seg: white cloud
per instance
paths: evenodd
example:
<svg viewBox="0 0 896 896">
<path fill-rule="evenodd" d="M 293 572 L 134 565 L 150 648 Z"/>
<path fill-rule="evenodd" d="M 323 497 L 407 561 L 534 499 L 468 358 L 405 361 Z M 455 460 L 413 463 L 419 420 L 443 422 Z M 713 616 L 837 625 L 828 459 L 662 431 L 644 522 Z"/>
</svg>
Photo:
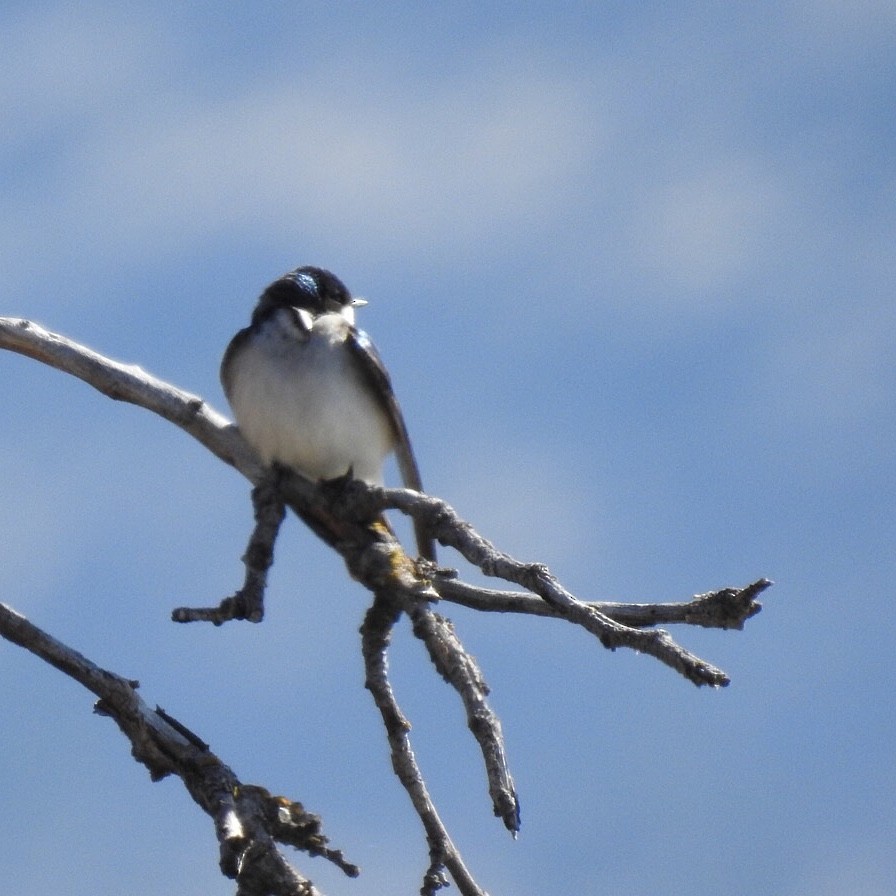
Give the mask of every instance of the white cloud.
<svg viewBox="0 0 896 896">
<path fill-rule="evenodd" d="M 92 25 L 67 20 L 44 23 L 44 35 L 35 26 L 16 52 L 27 75 L 13 102 L 22 117 L 33 108 L 44 132 L 67 123 L 66 139 L 28 158 L 38 176 L 7 207 L 7 216 L 18 223 L 4 240 L 10 256 L 70 236 L 96 255 L 157 254 L 237 228 L 294 241 L 307 232 L 332 233 L 373 253 L 398 247 L 450 256 L 491 235 L 512 235 L 519 217 L 551 217 L 561 211 L 565 196 L 591 174 L 601 127 L 587 83 L 570 83 L 552 73 L 512 62 L 474 61 L 463 75 L 425 93 L 410 91 L 397 74 L 361 61 L 351 70 L 353 54 L 347 51 L 337 82 L 323 69 L 309 75 L 299 69 L 264 73 L 229 94 L 210 97 L 168 77 L 167 68 L 179 63 L 164 52 L 147 60 L 147 35 L 136 29 L 98 33 Z M 106 53 L 102 42 L 114 38 L 115 52 Z M 109 56 L 113 63 L 98 65 L 95 60 Z"/>
<path fill-rule="evenodd" d="M 721 295 L 740 277 L 759 264 L 776 229 L 774 222 L 780 218 L 784 197 L 769 175 L 749 160 L 734 158 L 715 158 L 690 175 L 651 184 L 637 200 L 630 238 L 635 266 L 644 266 L 668 287 L 668 294 L 679 294 L 681 290 L 691 293 L 705 306 L 707 294 Z"/>
</svg>

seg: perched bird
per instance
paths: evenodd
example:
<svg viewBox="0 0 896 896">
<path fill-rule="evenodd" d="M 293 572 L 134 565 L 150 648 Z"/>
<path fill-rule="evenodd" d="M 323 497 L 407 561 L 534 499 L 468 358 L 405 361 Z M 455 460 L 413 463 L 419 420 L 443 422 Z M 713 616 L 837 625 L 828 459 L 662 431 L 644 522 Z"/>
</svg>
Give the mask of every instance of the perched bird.
<svg viewBox="0 0 896 896">
<path fill-rule="evenodd" d="M 273 282 L 262 294 L 252 314 L 250 326 L 238 332 L 226 349 L 220 371 L 222 384 L 242 434 L 266 464 L 281 464 L 312 480 L 339 478 L 348 474 L 374 485 L 382 485 L 384 460 L 394 451 L 405 487 L 422 491 L 422 483 L 402 414 L 386 370 L 368 335 L 355 326 L 355 310 L 367 301 L 353 298 L 343 283 L 331 272 L 315 267 L 299 267 Z M 416 524 L 416 535 L 420 556 L 435 559 L 433 540 Z"/>
</svg>

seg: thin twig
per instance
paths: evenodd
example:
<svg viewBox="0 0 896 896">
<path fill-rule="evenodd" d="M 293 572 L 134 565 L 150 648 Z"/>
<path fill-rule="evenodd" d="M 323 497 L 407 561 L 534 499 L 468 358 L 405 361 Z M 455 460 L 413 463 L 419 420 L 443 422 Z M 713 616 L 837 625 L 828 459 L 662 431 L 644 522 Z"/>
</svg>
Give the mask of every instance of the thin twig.
<svg viewBox="0 0 896 896">
<path fill-rule="evenodd" d="M 448 885 L 443 869 L 449 871 L 462 896 L 487 896 L 470 874 L 441 820 L 429 794 L 413 753 L 408 734 L 411 726 L 400 709 L 388 678 L 387 651 L 394 625 L 400 614 L 400 609 L 390 593 L 377 593 L 361 627 L 362 645 L 366 674 L 365 684 L 382 716 L 391 750 L 394 771 L 410 796 L 413 805 L 424 826 L 430 849 L 430 865 L 424 877 L 421 896 L 433 896 L 441 888 Z"/>
<path fill-rule="evenodd" d="M 264 614 L 264 596 L 267 580 L 267 573 L 273 562 L 275 542 L 285 515 L 285 506 L 279 492 L 277 472 L 268 471 L 252 491 L 255 525 L 246 550 L 242 558 L 246 571 L 243 587 L 231 596 L 223 599 L 217 607 L 179 607 L 172 611 L 172 620 L 181 623 L 201 621 L 219 625 L 231 620 L 247 620 L 254 623 L 262 622 Z"/>
<path fill-rule="evenodd" d="M 762 605 L 756 599 L 760 593 L 773 584 L 770 580 L 763 578 L 742 588 L 725 588 L 697 595 L 687 602 L 671 603 L 639 603 L 587 602 L 587 606 L 626 626 L 638 628 L 664 624 L 685 624 L 711 628 L 743 630 L 744 622 L 761 611 Z M 540 598 L 528 592 L 516 592 L 484 588 L 461 581 L 447 571 L 436 571 L 431 578 L 433 586 L 442 598 L 480 611 L 516 613 L 558 618 L 564 618 L 562 613 Z"/>
<path fill-rule="evenodd" d="M 479 745 L 483 756 L 495 815 L 502 819 L 506 828 L 515 835 L 519 831 L 520 821 L 519 803 L 512 777 L 509 771 L 500 721 L 487 702 L 489 689 L 473 656 L 467 652 L 457 637 L 452 623 L 425 605 L 418 602 L 407 610 L 412 621 L 415 634 L 424 641 L 432 661 L 446 682 L 452 685 L 461 697 L 466 711 L 468 725 Z"/>
</svg>

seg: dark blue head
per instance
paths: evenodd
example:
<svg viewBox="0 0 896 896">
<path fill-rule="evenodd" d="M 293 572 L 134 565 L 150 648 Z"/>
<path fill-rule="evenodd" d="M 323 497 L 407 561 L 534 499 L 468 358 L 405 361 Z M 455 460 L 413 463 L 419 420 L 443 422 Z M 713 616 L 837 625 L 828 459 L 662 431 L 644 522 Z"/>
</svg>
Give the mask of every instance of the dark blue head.
<svg viewBox="0 0 896 896">
<path fill-rule="evenodd" d="M 364 304 L 364 300 L 354 299 L 341 280 L 329 271 L 314 266 L 304 266 L 287 273 L 267 287 L 261 296 L 253 316 L 253 322 L 268 315 L 276 308 L 289 307 L 306 310 L 313 316 L 329 313 L 342 313 L 350 323 L 354 323 L 354 308 Z"/>
</svg>

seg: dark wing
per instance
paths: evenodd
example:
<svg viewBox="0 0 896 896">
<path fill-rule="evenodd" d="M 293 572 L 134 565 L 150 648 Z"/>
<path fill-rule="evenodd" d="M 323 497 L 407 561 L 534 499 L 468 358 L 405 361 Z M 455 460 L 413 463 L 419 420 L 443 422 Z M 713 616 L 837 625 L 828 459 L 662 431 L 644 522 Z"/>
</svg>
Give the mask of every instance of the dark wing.
<svg viewBox="0 0 896 896">
<path fill-rule="evenodd" d="M 387 371 L 373 343 L 364 331 L 351 326 L 347 345 L 354 354 L 368 379 L 375 395 L 379 398 L 387 412 L 396 436 L 396 458 L 405 487 L 417 491 L 423 491 L 422 480 L 411 445 L 409 435 Z M 434 542 L 420 522 L 415 520 L 414 525 L 419 554 L 426 559 L 435 561 L 435 549 Z"/>
<path fill-rule="evenodd" d="M 219 373 L 222 386 L 228 401 L 230 401 L 232 390 L 232 384 L 233 364 L 236 357 L 247 342 L 251 335 L 251 328 L 246 328 L 239 331 L 233 338 L 228 345 L 222 359 Z"/>
</svg>

